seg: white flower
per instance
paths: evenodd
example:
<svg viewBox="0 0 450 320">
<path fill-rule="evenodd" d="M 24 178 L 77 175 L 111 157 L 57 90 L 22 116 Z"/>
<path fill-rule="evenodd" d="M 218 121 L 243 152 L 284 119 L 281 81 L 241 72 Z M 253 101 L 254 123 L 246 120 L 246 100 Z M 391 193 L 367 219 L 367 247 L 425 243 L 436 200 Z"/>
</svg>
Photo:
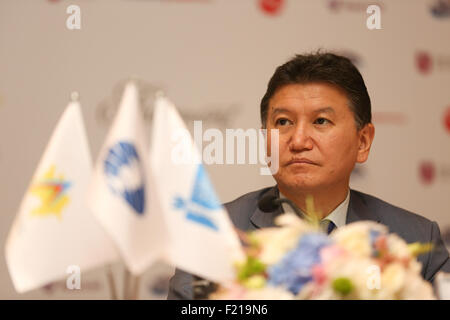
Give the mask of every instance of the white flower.
<svg viewBox="0 0 450 320">
<path fill-rule="evenodd" d="M 292 249 L 297 245 L 301 235 L 309 232 L 316 231 L 316 228 L 300 219 L 295 214 L 284 214 L 277 217 L 275 222 L 282 227 L 278 228 L 265 228 L 253 233 L 252 237 L 262 244 L 262 251 L 259 256 L 259 258 L 263 263 L 271 265 L 279 261 L 286 253 L 288 251 Z"/>
<path fill-rule="evenodd" d="M 401 238 L 395 234 L 389 234 L 388 238 L 387 239 L 387 244 L 389 249 L 389 253 L 396 257 L 397 258 L 402 259 L 406 259 L 408 260 L 412 258 L 411 253 L 406 242 Z"/>
<path fill-rule="evenodd" d="M 359 221 L 361 222 L 356 222 L 337 229 L 331 235 L 331 237 L 336 243 L 352 253 L 364 257 L 370 256 L 372 250 L 371 246 L 370 237 L 370 230 L 377 231 L 386 235 L 388 229 L 384 226 L 374 222 L 366 221 Z"/>
<path fill-rule="evenodd" d="M 433 300 L 437 298 L 434 295 L 433 289 L 430 283 L 423 280 L 419 273 L 413 272 L 410 269 L 406 276 L 405 283 L 402 293 L 401 299 L 408 300 Z"/>
<path fill-rule="evenodd" d="M 381 280 L 381 289 L 379 293 L 379 299 L 401 299 L 401 291 L 405 283 L 406 277 L 406 271 L 404 267 L 399 263 L 391 263 L 385 267 L 382 273 Z"/>
</svg>

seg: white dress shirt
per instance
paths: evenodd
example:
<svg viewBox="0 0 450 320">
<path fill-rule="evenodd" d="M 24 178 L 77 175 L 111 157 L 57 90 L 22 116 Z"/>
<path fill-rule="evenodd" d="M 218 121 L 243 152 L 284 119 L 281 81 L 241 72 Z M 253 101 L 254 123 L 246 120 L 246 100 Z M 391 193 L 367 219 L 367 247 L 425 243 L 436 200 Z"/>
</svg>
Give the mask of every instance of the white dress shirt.
<svg viewBox="0 0 450 320">
<path fill-rule="evenodd" d="M 335 224 L 337 228 L 344 226 L 346 222 L 347 212 L 349 204 L 350 194 L 350 190 L 348 190 L 347 196 L 345 200 L 338 205 L 329 215 L 325 217 L 322 221 L 331 221 Z M 294 213 L 293 212 L 293 211 L 289 205 L 285 203 L 282 203 L 282 208 L 285 213 L 290 212 Z M 281 192 L 280 193 L 280 198 L 286 198 Z"/>
</svg>

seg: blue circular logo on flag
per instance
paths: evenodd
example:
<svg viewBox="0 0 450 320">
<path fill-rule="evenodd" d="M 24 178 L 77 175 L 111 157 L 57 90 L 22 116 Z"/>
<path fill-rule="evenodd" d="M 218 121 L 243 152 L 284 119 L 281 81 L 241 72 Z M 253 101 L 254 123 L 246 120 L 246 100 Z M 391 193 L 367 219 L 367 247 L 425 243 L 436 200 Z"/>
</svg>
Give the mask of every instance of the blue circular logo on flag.
<svg viewBox="0 0 450 320">
<path fill-rule="evenodd" d="M 144 170 L 137 151 L 134 145 L 128 142 L 120 141 L 113 146 L 109 151 L 104 162 L 104 170 L 109 187 L 114 193 L 120 195 L 133 209 L 137 214 L 143 214 L 145 209 L 145 195 Z"/>
</svg>

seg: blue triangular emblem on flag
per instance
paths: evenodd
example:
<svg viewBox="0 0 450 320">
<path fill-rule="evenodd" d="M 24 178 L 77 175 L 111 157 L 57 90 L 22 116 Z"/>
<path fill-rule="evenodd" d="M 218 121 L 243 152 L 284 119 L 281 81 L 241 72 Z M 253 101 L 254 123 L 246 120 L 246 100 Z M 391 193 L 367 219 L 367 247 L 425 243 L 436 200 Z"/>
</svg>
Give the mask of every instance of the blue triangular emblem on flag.
<svg viewBox="0 0 450 320">
<path fill-rule="evenodd" d="M 192 195 L 191 200 L 196 203 L 204 207 L 212 210 L 219 209 L 221 205 L 214 191 L 213 187 L 203 166 L 199 165 L 198 167 L 195 181 Z"/>
<path fill-rule="evenodd" d="M 216 231 L 219 229 L 209 214 L 212 210 L 221 209 L 221 205 L 214 191 L 208 176 L 203 166 L 199 164 L 197 171 L 191 196 L 189 200 L 176 196 L 174 203 L 175 208 L 186 211 L 186 219 L 204 226 Z"/>
</svg>

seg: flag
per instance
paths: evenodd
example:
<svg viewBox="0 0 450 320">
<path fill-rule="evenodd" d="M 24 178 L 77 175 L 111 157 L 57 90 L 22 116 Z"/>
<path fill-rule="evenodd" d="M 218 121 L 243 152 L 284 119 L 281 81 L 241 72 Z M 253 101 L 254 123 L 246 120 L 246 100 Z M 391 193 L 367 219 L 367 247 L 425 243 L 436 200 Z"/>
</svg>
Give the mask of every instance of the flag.
<svg viewBox="0 0 450 320">
<path fill-rule="evenodd" d="M 114 245 L 89 211 L 85 203 L 87 189 L 92 171 L 92 163 L 83 122 L 79 102 L 70 102 L 55 129 L 35 172 L 7 238 L 5 250 L 7 264 L 15 289 L 21 293 L 34 289 L 69 276 L 66 272 L 75 266 L 80 268 L 80 272 L 112 262 L 118 258 Z"/>
<path fill-rule="evenodd" d="M 234 279 L 234 271 L 233 264 L 243 256 L 240 242 L 227 213 L 221 204 L 216 194 L 206 171 L 201 162 L 201 157 L 188 130 L 173 104 L 164 97 L 160 96 L 156 100 L 154 113 L 152 139 L 150 157 L 150 166 L 155 182 L 158 186 L 157 192 L 170 239 L 170 257 L 173 264 L 184 270 L 213 281 L 220 282 L 225 282 Z"/>
<path fill-rule="evenodd" d="M 125 88 L 119 108 L 109 133 L 97 159 L 89 194 L 89 205 L 94 214 L 113 239 L 121 254 L 128 269 L 134 274 L 140 274 L 151 264 L 164 255 L 167 243 L 165 227 L 153 194 L 156 188 L 152 184 L 147 167 L 148 159 L 148 147 L 144 132 L 144 126 L 140 109 L 137 87 L 130 81 Z"/>
</svg>

